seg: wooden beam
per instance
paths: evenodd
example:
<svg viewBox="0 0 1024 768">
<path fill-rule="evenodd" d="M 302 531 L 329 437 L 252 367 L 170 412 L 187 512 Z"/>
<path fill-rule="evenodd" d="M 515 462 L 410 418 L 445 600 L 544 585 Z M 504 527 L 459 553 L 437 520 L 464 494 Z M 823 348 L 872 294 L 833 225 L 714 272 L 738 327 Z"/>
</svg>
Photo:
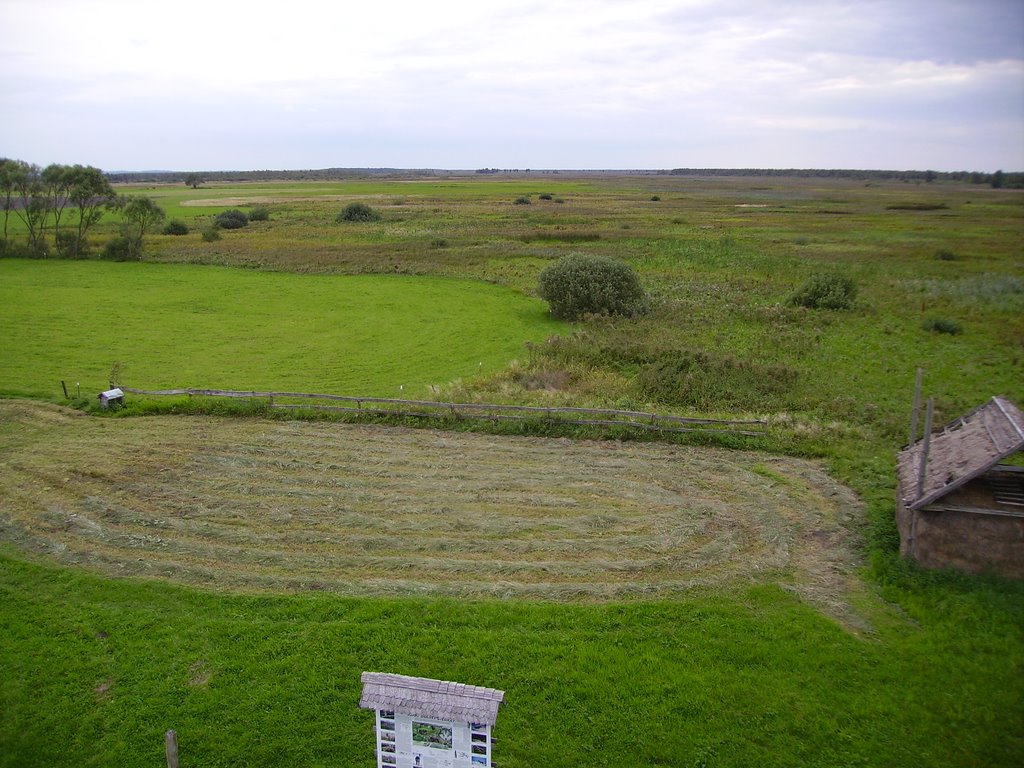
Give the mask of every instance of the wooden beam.
<svg viewBox="0 0 1024 768">
<path fill-rule="evenodd" d="M 923 373 L 923 368 L 919 367 L 917 369 L 916 376 L 909 437 L 908 443 L 908 447 L 912 446 L 915 442 L 917 438 L 918 423 L 920 407 Z"/>
<path fill-rule="evenodd" d="M 917 491 L 915 500 L 921 499 L 924 494 L 924 488 L 930 444 L 934 405 L 934 398 L 929 397 L 927 404 L 924 435 L 918 476 Z"/>
</svg>

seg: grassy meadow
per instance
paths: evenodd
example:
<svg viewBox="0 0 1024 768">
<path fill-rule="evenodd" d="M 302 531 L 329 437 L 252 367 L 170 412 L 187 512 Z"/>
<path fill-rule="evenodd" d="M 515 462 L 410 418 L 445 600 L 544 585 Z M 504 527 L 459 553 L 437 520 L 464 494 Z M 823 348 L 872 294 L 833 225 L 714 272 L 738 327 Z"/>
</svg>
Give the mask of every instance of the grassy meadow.
<svg viewBox="0 0 1024 768">
<path fill-rule="evenodd" d="M 492 686 L 508 692 L 496 729 L 501 766 L 1014 766 L 1024 763 L 1024 586 L 994 577 L 923 571 L 899 559 L 893 514 L 895 451 L 905 442 L 916 367 L 942 423 L 999 393 L 1024 405 L 1024 193 L 948 182 L 914 183 L 822 179 L 540 174 L 415 180 L 136 186 L 193 229 L 187 236 L 148 235 L 143 263 L 0 259 L 0 394 L 51 402 L 4 404 L 0 419 L 0 765 L 158 765 L 166 728 L 178 729 L 183 765 L 373 765 L 372 716 L 356 707 L 362 670 L 390 671 Z M 58 381 L 82 382 L 83 398 L 92 400 L 116 362 L 128 386 L 265 388 L 510 403 L 640 408 L 681 414 L 765 418 L 769 437 L 706 450 L 679 436 L 654 445 L 481 435 L 206 415 L 103 419 L 66 411 Z M 652 311 L 639 319 L 552 323 L 533 293 L 541 269 L 571 251 L 609 255 L 633 265 L 651 296 Z M 839 272 L 859 286 L 852 310 L 810 310 L 787 304 L 792 291 L 817 272 Z M 220 210 L 267 205 L 271 218 L 205 243 L 199 233 Z M 858 496 L 826 521 L 829 504 L 801 473 L 824 470 Z M 382 216 L 378 223 L 337 223 L 334 216 L 351 201 L 369 202 Z M 705 564 L 722 577 L 651 589 Z M 118 229 L 110 215 L 92 235 L 98 246 Z M 105 466 L 90 463 L 93 451 L 118 456 Z"/>
<path fill-rule="evenodd" d="M 91 396 L 105 388 L 115 363 L 121 371 L 117 382 L 143 389 L 190 387 L 232 389 L 270 389 L 390 397 L 428 395 L 432 386 L 448 385 L 455 379 L 496 372 L 522 352 L 524 341 L 541 341 L 566 326 L 548 318 L 544 303 L 501 287 L 473 281 L 402 276 L 312 276 L 189 265 L 7 260 L 0 262 L 0 324 L 20 331 L 1 342 L 0 391 L 47 397 L 62 395 L 61 380 Z"/>
</svg>

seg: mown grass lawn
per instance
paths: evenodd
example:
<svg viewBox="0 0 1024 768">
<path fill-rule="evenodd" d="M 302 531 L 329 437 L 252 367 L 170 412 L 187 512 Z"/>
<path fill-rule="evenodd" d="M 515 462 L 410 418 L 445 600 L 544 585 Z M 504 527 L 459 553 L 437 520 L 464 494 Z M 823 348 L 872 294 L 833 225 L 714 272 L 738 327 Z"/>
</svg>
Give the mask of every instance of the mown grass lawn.
<svg viewBox="0 0 1024 768">
<path fill-rule="evenodd" d="M 342 276 L 316 277 L 200 266 L 4 260 L 0 262 L 0 327 L 11 329 L 0 342 L 0 391 L 46 398 L 62 397 L 61 379 L 90 398 L 106 387 L 113 365 L 120 364 L 120 383 L 139 388 L 207 387 L 229 389 L 267 389 L 397 397 L 428 395 L 430 385 L 446 385 L 455 379 L 495 372 L 524 353 L 524 342 L 541 340 L 567 327 L 548 318 L 545 304 L 505 288 L 468 280 L 407 276 Z"/>
</svg>

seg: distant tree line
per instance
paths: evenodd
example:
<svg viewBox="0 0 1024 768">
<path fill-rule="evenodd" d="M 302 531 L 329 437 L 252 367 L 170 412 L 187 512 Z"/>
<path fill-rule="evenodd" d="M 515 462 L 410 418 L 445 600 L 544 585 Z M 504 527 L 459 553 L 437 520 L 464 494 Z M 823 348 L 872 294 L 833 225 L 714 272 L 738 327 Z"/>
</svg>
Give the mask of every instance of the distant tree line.
<svg viewBox="0 0 1024 768">
<path fill-rule="evenodd" d="M 945 180 L 976 184 L 986 184 L 996 188 L 1024 188 L 1024 172 L 1005 173 L 1001 170 L 991 174 L 974 171 L 941 172 L 932 170 L 916 171 L 833 169 L 758 169 L 754 168 L 736 169 L 694 168 L 677 168 L 669 171 L 658 171 L 662 175 L 675 175 L 721 177 L 782 177 L 805 178 L 840 178 L 858 180 L 877 180 L 922 181 L 928 183 L 940 180 Z"/>
<path fill-rule="evenodd" d="M 187 172 L 163 171 L 113 172 L 106 175 L 112 183 L 184 183 L 194 188 L 203 183 L 212 182 L 279 181 L 328 181 L 387 176 L 408 177 L 430 177 L 438 175 L 438 171 L 431 169 L 354 168 L 330 168 L 315 170 L 275 170 Z"/>
</svg>

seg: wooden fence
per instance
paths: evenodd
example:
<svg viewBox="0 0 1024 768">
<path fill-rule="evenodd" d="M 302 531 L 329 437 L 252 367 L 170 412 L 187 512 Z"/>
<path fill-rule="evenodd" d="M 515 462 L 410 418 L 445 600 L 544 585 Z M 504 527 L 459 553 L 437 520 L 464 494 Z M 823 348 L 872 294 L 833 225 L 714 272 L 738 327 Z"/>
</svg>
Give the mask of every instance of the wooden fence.
<svg viewBox="0 0 1024 768">
<path fill-rule="evenodd" d="M 270 408 L 334 411 L 390 416 L 436 418 L 470 418 L 494 421 L 539 419 L 559 424 L 589 426 L 615 426 L 666 432 L 709 432 L 750 436 L 762 436 L 767 422 L 760 420 L 731 420 L 685 417 L 627 410 L 566 407 L 523 406 L 475 403 L 453 403 L 433 401 L 288 392 L 193 389 L 142 390 L 121 385 L 123 392 L 151 396 L 176 396 L 253 399 L 268 400 Z"/>
</svg>

